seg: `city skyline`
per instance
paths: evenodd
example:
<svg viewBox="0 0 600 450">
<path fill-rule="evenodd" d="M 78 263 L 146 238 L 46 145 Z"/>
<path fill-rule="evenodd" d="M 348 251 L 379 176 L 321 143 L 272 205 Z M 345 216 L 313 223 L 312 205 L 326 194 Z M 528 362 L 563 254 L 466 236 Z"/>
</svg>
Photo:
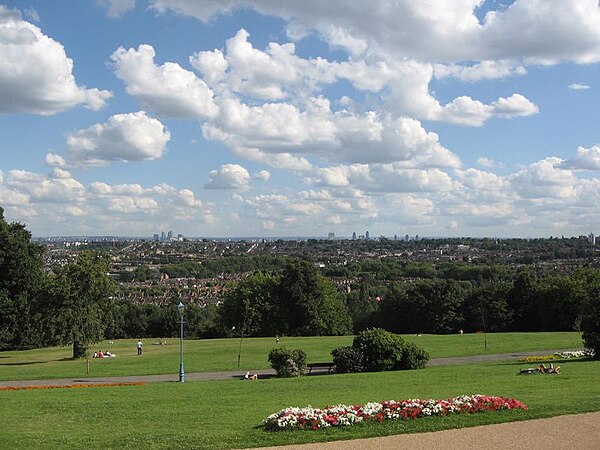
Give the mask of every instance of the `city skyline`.
<svg viewBox="0 0 600 450">
<path fill-rule="evenodd" d="M 370 2 L 266 0 L 93 0 L 62 3 L 61 8 L 40 0 L 0 1 L 0 204 L 8 221 L 24 222 L 34 236 L 153 236 L 165 229 L 187 236 L 329 236 L 349 236 L 369 230 L 376 236 L 415 236 L 534 237 L 589 235 L 600 221 L 600 129 L 596 113 L 600 98 L 600 8 L 596 0 L 553 2 L 538 0 L 433 0 L 426 2 L 379 0 Z"/>
</svg>

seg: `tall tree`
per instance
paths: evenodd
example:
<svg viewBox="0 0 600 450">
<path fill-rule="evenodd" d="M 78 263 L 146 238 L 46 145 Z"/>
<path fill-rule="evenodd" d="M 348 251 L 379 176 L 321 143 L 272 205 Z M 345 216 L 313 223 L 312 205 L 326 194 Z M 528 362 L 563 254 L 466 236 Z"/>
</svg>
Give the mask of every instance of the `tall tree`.
<svg viewBox="0 0 600 450">
<path fill-rule="evenodd" d="M 77 261 L 66 266 L 62 272 L 55 280 L 53 292 L 53 313 L 52 317 L 57 339 L 62 345 L 73 344 L 73 358 L 79 358 L 85 356 L 89 346 L 103 339 L 105 330 L 112 319 L 111 309 L 112 303 L 110 297 L 114 285 L 108 276 L 109 260 L 103 255 L 93 252 L 83 252 L 78 255 Z"/>
<path fill-rule="evenodd" d="M 4 218 L 4 211 L 0 206 L 0 349 L 16 349 L 36 347 L 42 344 L 42 333 L 40 329 L 41 307 L 40 295 L 43 278 L 43 248 L 38 245 L 31 243 L 31 234 L 21 223 L 7 223 Z"/>
<path fill-rule="evenodd" d="M 335 287 L 317 271 L 311 263 L 299 260 L 292 260 L 284 270 L 277 289 L 277 293 L 282 331 L 287 334 L 298 335 L 341 335 L 351 333 L 351 320 L 346 303 Z"/>
<path fill-rule="evenodd" d="M 271 336 L 279 332 L 279 307 L 275 294 L 278 278 L 272 275 L 256 272 L 243 280 L 232 290 L 227 294 L 220 312 L 223 324 L 226 329 L 231 329 L 234 325 L 243 335 L 266 336 Z"/>
</svg>

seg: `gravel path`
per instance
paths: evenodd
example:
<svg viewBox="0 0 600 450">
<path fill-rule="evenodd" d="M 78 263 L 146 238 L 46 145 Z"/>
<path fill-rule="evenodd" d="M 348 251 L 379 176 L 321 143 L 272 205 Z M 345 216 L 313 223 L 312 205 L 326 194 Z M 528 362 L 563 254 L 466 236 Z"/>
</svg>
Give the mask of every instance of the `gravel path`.
<svg viewBox="0 0 600 450">
<path fill-rule="evenodd" d="M 58 385 L 62 386 L 67 385 L 84 383 L 88 384 L 99 383 L 113 383 L 136 382 L 152 383 L 155 382 L 178 382 L 178 372 L 173 374 L 105 377 L 86 377 L 40 380 L 28 380 L 0 381 L 0 387 L 15 386 L 39 386 Z M 518 352 L 499 354 L 490 354 L 473 356 L 438 358 L 431 359 L 428 363 L 428 366 L 463 364 L 474 363 L 522 358 L 526 356 L 539 355 L 540 353 L 547 354 L 566 350 L 562 349 L 560 350 L 553 350 L 529 352 Z M 211 372 L 185 373 L 185 381 L 191 381 L 229 379 L 240 379 L 247 371 L 230 371 L 226 372 Z M 275 375 L 275 371 L 270 369 L 249 371 L 252 373 L 258 373 L 260 378 L 267 378 Z M 325 372 L 315 372 L 315 375 L 327 373 L 327 369 Z"/>
<path fill-rule="evenodd" d="M 397 435 L 385 437 L 288 446 L 270 447 L 271 450 L 360 450 L 364 449 L 375 450 L 393 450 L 405 448 L 416 450 L 449 449 L 472 450 L 490 449 L 499 450 L 509 449 L 546 450 L 600 450 L 600 412 L 583 414 L 558 416 L 546 419 L 539 419 L 425 433 Z M 267 450 L 258 448 L 252 450 Z"/>
</svg>

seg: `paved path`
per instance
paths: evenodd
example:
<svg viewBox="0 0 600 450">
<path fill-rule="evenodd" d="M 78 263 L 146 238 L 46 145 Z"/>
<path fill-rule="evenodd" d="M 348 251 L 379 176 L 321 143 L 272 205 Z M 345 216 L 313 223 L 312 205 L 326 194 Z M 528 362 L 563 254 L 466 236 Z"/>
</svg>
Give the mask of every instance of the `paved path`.
<svg viewBox="0 0 600 450">
<path fill-rule="evenodd" d="M 268 448 L 274 450 L 393 450 L 407 448 L 413 450 L 449 449 L 472 450 L 490 449 L 499 450 L 517 449 L 538 450 L 598 450 L 600 446 L 600 412 L 559 416 L 546 419 L 539 419 L 425 433 L 407 434 L 357 440 L 273 447 Z M 256 448 L 255 450 L 267 450 L 267 448 Z"/>
<path fill-rule="evenodd" d="M 89 378 L 82 377 L 74 378 L 35 380 L 0 381 L 0 387 L 13 386 L 41 386 L 58 385 L 62 386 L 74 384 L 87 383 L 91 384 L 135 382 L 153 383 L 154 382 L 178 382 L 178 373 L 173 374 L 128 376 L 99 377 Z M 545 351 L 525 352 L 518 352 L 499 354 L 491 354 L 472 356 L 440 358 L 436 358 L 432 359 L 428 362 L 428 366 L 476 363 L 482 362 L 514 359 L 532 355 L 549 354 L 560 350 L 549 350 Z M 236 371 L 230 372 L 211 372 L 185 373 L 185 381 L 191 381 L 229 379 L 240 379 L 246 372 Z M 260 378 L 267 378 L 275 375 L 275 371 L 271 369 L 249 371 L 252 373 L 258 373 Z M 323 372 L 316 372 L 315 375 L 319 374 L 323 374 Z"/>
</svg>

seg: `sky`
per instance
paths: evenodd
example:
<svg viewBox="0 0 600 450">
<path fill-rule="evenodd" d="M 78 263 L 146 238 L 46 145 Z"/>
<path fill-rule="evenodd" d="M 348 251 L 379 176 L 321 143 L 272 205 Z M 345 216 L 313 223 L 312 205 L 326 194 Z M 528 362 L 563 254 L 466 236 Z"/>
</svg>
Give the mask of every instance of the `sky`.
<svg viewBox="0 0 600 450">
<path fill-rule="evenodd" d="M 0 0 L 0 204 L 8 221 L 24 223 L 34 236 L 118 235 L 146 237 L 168 230 L 191 237 L 220 237 L 349 236 L 369 232 L 371 236 L 526 237 L 573 236 L 600 232 L 600 11 L 598 0 L 302 0 L 38 0 Z"/>
</svg>

